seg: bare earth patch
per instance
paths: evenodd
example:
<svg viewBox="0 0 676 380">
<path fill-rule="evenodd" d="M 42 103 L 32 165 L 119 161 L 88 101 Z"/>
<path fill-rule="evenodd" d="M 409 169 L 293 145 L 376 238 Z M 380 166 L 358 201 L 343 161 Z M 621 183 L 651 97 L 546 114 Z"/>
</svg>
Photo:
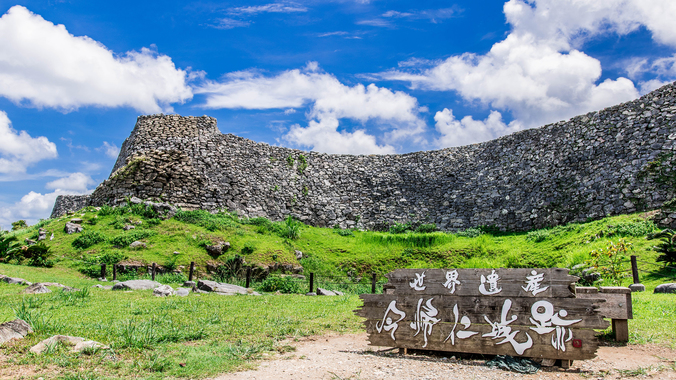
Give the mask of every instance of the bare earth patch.
<svg viewBox="0 0 676 380">
<path fill-rule="evenodd" d="M 584 361 L 575 361 L 569 370 L 563 370 L 557 367 L 544 368 L 534 375 L 524 375 L 486 367 L 483 360 L 456 360 L 452 357 L 421 355 L 411 355 L 401 356 L 395 351 L 378 352 L 378 347 L 368 346 L 366 334 L 314 337 L 288 344 L 296 347 L 296 351 L 282 355 L 278 355 L 262 363 L 257 370 L 233 373 L 220 376 L 213 380 L 248 379 L 451 379 L 503 379 L 508 377 L 527 379 L 612 379 L 639 376 L 656 379 L 676 379 L 675 363 L 676 351 L 656 345 L 632 345 L 621 347 L 600 347 L 596 359 Z"/>
</svg>

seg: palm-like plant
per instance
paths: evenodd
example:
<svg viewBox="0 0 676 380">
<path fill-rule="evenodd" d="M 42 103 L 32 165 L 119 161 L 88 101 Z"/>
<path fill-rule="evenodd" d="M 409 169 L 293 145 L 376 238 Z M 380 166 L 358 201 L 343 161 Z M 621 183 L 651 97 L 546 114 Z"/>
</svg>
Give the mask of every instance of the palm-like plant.
<svg viewBox="0 0 676 380">
<path fill-rule="evenodd" d="M 650 239 L 660 239 L 661 243 L 654 247 L 657 252 L 662 254 L 655 260 L 659 262 L 664 262 L 669 265 L 676 263 L 676 233 L 670 229 L 666 229 L 658 233 L 649 236 Z"/>
<path fill-rule="evenodd" d="M 19 252 L 21 246 L 15 236 L 7 236 L 8 232 L 4 231 L 0 231 L 0 261 L 7 262 L 14 258 Z"/>
</svg>

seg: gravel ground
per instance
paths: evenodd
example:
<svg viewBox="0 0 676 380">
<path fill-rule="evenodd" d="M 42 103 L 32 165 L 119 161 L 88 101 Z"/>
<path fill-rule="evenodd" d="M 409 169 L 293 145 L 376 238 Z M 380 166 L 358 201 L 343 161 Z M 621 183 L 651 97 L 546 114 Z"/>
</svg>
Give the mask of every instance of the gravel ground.
<svg viewBox="0 0 676 380">
<path fill-rule="evenodd" d="M 388 348 L 371 347 L 367 345 L 366 334 L 315 337 L 288 343 L 297 350 L 286 354 L 270 357 L 262 363 L 257 370 L 234 373 L 219 376 L 213 380 L 248 379 L 430 379 L 503 379 L 508 378 L 531 379 L 613 379 L 640 376 L 639 378 L 666 379 L 676 379 L 675 363 L 676 351 L 656 345 L 641 345 L 617 347 L 601 347 L 598 352 L 598 358 L 586 361 L 575 361 L 570 369 L 566 370 L 556 367 L 545 368 L 533 375 L 524 375 L 486 367 L 485 360 L 471 359 L 456 360 L 453 356 L 414 354 L 402 356 L 396 351 L 384 351 Z"/>
</svg>

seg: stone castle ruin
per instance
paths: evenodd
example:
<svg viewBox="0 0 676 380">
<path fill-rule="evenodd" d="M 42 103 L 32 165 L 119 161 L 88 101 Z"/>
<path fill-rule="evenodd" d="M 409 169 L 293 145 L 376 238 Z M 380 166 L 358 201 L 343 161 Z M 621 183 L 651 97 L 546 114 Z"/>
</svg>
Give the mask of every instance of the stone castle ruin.
<svg viewBox="0 0 676 380">
<path fill-rule="evenodd" d="M 89 196 L 58 196 L 52 217 L 87 206 L 118 205 L 130 197 L 171 203 L 184 209 L 231 210 L 250 217 L 263 216 L 277 221 L 291 215 L 310 225 L 351 227 L 358 226 L 378 230 L 394 222 L 416 221 L 436 224 L 441 230 L 456 230 L 485 225 L 513 231 L 522 231 L 612 215 L 659 208 L 676 196 L 676 172 L 674 166 L 676 147 L 676 85 L 669 84 L 636 100 L 535 129 L 525 130 L 487 142 L 460 147 L 395 155 L 345 155 L 308 152 L 260 143 L 233 135 L 220 133 L 215 118 L 171 115 L 140 116 L 130 136 L 124 143 L 111 175 Z M 664 213 L 659 217 L 664 224 L 673 223 L 676 215 Z"/>
</svg>

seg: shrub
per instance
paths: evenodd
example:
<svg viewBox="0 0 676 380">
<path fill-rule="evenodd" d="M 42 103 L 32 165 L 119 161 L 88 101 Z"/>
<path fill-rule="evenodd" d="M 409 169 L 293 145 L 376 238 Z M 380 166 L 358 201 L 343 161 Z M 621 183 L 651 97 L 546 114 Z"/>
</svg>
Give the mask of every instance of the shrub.
<svg viewBox="0 0 676 380">
<path fill-rule="evenodd" d="M 264 280 L 259 287 L 259 290 L 267 292 L 278 292 L 289 294 L 302 292 L 301 285 L 299 280 L 289 276 L 270 276 Z"/>
<path fill-rule="evenodd" d="M 655 247 L 655 251 L 659 252 L 661 255 L 657 257 L 656 262 L 664 262 L 666 265 L 670 265 L 676 263 L 676 233 L 670 229 L 666 229 L 658 233 L 649 236 L 650 239 L 661 239 L 661 243 Z"/>
<path fill-rule="evenodd" d="M 51 267 L 55 264 L 50 258 L 51 254 L 52 256 L 51 248 L 45 244 L 41 242 L 21 249 L 23 253 L 24 258 L 28 259 L 28 265 L 38 267 Z"/>
<path fill-rule="evenodd" d="M 483 235 L 485 232 L 478 228 L 469 228 L 464 230 L 457 232 L 458 237 L 459 236 L 471 238 L 477 237 Z"/>
<path fill-rule="evenodd" d="M 354 237 L 355 236 L 352 229 L 344 229 L 346 230 L 340 229 L 336 229 L 335 231 L 338 235 L 343 236 L 350 236 Z"/>
<path fill-rule="evenodd" d="M 108 205 L 103 205 L 99 211 L 98 210 L 98 215 L 101 216 L 105 216 L 119 214 L 119 208 L 115 208 Z"/>
<path fill-rule="evenodd" d="M 72 243 L 73 247 L 82 249 L 86 249 L 96 244 L 106 241 L 106 237 L 102 233 L 95 231 L 85 231 L 79 235 Z"/>
<path fill-rule="evenodd" d="M 110 243 L 115 246 L 124 247 L 128 246 L 135 241 L 147 238 L 158 234 L 154 231 L 150 230 L 130 230 L 115 237 L 110 239 Z"/>
<path fill-rule="evenodd" d="M 197 225 L 205 228 L 210 231 L 222 230 L 236 227 L 238 223 L 234 219 L 233 214 L 225 213 L 212 214 L 203 210 L 196 210 L 192 211 L 178 211 L 174 217 L 175 219 L 183 222 Z"/>
<path fill-rule="evenodd" d="M 652 221 L 646 220 L 639 221 L 620 223 L 616 225 L 607 225 L 607 232 L 608 236 L 625 236 L 640 237 L 648 235 L 653 232 L 656 228 L 655 224 Z"/>
<path fill-rule="evenodd" d="M 300 236 L 303 223 L 295 219 L 291 216 L 288 216 L 284 222 L 281 226 L 281 229 L 276 229 L 276 232 L 282 237 L 294 240 L 298 239 Z"/>
<path fill-rule="evenodd" d="M 14 231 L 22 229 L 29 227 L 28 226 L 25 220 L 19 220 L 11 223 L 12 227 L 12 231 Z"/>
<path fill-rule="evenodd" d="M 548 239 L 552 234 L 553 233 L 549 230 L 545 229 L 541 230 L 536 230 L 528 232 L 527 235 L 526 239 L 530 241 L 539 242 L 541 242 Z"/>
<path fill-rule="evenodd" d="M 395 222 L 394 224 L 390 226 L 389 231 L 392 234 L 399 234 L 404 233 L 410 230 L 411 230 L 411 224 L 409 223 L 403 224 Z"/>
<path fill-rule="evenodd" d="M 415 232 L 418 233 L 429 233 L 434 232 L 438 229 L 437 228 L 436 224 L 432 223 L 433 224 L 422 224 L 415 229 Z"/>
<path fill-rule="evenodd" d="M 604 249 L 595 250 L 591 252 L 591 258 L 588 263 L 592 267 L 598 270 L 605 279 L 609 279 L 614 285 L 619 285 L 621 278 L 626 277 L 623 270 L 623 263 L 626 259 L 626 253 L 632 249 L 632 245 L 621 238 L 616 244 L 610 241 L 608 247 Z"/>
<path fill-rule="evenodd" d="M 18 242 L 17 236 L 7 236 L 7 231 L 0 231 L 0 261 L 8 262 L 13 259 L 17 259 L 18 252 L 21 246 Z"/>
</svg>

